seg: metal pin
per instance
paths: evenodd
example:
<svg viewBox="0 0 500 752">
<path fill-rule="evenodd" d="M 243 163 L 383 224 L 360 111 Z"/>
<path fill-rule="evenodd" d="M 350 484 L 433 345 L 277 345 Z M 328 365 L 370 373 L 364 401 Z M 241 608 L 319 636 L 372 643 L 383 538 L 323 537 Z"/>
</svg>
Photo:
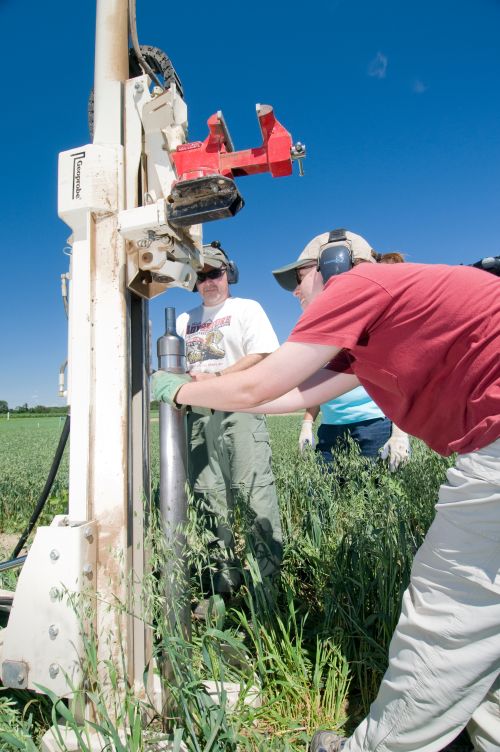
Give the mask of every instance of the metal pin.
<svg viewBox="0 0 500 752">
<path fill-rule="evenodd" d="M 299 175 L 302 176 L 304 175 L 304 171 L 302 161 L 306 156 L 306 149 L 305 145 L 298 141 L 292 146 L 291 151 L 291 157 L 292 161 L 298 161 L 299 165 Z"/>
</svg>

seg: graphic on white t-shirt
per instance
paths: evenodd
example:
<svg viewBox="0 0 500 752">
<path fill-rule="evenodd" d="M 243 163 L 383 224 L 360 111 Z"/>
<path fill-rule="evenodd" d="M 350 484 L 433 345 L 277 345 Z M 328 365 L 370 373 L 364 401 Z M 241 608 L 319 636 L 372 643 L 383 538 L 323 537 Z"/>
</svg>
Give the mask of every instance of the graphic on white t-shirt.
<svg viewBox="0 0 500 752">
<path fill-rule="evenodd" d="M 188 365 L 191 365 L 208 360 L 225 358 L 226 350 L 224 344 L 224 336 L 221 329 L 230 325 L 231 321 L 231 316 L 225 316 L 218 319 L 201 322 L 193 322 L 188 325 L 186 333 L 186 344 Z"/>
</svg>

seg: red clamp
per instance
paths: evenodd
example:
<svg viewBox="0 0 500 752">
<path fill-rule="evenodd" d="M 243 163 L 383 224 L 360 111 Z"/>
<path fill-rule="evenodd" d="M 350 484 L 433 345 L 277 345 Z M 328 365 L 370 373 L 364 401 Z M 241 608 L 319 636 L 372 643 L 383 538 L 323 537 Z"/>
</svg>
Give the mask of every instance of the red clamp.
<svg viewBox="0 0 500 752">
<path fill-rule="evenodd" d="M 262 146 L 256 148 L 239 151 L 234 151 L 234 147 L 221 111 L 217 112 L 208 119 L 209 135 L 203 142 L 194 142 L 180 145 L 172 155 L 179 181 L 219 174 L 231 178 L 269 171 L 274 178 L 292 174 L 293 145 L 291 135 L 276 119 L 271 105 L 257 105 L 256 109 L 263 140 Z"/>
<path fill-rule="evenodd" d="M 299 168 L 302 175 L 301 159 L 305 157 L 305 148 L 299 141 L 293 146 L 291 135 L 275 118 L 272 105 L 257 105 L 257 114 L 263 140 L 262 146 L 236 152 L 221 111 L 213 115 L 208 119 L 209 135 L 205 140 L 181 145 L 171 155 L 178 176 L 167 199 L 167 213 L 170 224 L 183 226 L 233 216 L 243 207 L 244 203 L 234 182 L 234 177 L 269 172 L 274 178 L 292 174 L 292 160 L 299 160 Z"/>
</svg>

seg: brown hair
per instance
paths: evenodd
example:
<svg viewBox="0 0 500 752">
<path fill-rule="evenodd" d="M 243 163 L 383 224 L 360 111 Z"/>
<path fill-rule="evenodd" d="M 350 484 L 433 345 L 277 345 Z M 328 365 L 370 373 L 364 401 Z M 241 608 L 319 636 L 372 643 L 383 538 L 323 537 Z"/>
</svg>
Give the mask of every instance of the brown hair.
<svg viewBox="0 0 500 752">
<path fill-rule="evenodd" d="M 383 263 L 390 264 L 403 263 L 405 260 L 404 255 L 398 252 L 394 252 L 382 254 L 374 252 L 373 253 L 377 263 Z"/>
</svg>

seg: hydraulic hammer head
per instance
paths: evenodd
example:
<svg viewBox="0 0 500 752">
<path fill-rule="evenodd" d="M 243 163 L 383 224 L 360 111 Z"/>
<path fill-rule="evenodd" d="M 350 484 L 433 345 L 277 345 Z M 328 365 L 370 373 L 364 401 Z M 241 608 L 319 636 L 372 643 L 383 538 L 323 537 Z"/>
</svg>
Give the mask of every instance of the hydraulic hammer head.
<svg viewBox="0 0 500 752">
<path fill-rule="evenodd" d="M 257 105 L 256 109 L 263 141 L 260 147 L 235 152 L 222 112 L 215 113 L 208 120 L 209 133 L 205 141 L 182 144 L 171 155 L 177 175 L 177 179 L 168 198 L 167 213 L 169 224 L 183 226 L 210 221 L 235 215 L 244 206 L 244 202 L 234 182 L 234 178 L 269 171 L 274 178 L 289 175 L 292 171 L 292 160 L 305 158 L 305 147 L 299 142 L 293 146 L 291 136 L 276 119 L 271 105 Z"/>
</svg>

